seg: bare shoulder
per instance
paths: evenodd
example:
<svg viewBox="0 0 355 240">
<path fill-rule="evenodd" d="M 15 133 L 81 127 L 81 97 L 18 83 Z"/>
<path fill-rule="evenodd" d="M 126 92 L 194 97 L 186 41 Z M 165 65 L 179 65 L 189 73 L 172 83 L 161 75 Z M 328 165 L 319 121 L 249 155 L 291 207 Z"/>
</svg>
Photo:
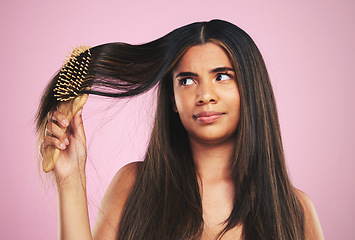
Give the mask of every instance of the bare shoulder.
<svg viewBox="0 0 355 240">
<path fill-rule="evenodd" d="M 116 173 L 111 182 L 105 194 L 103 199 L 96 219 L 95 226 L 93 230 L 93 235 L 94 239 L 116 239 L 116 236 L 122 214 L 128 198 L 133 188 L 138 172 L 138 168 L 142 162 L 133 162 L 128 164 L 123 167 Z"/>
<path fill-rule="evenodd" d="M 115 189 L 119 188 L 132 187 L 132 186 L 135 182 L 137 175 L 138 171 L 138 167 L 143 163 L 141 162 L 131 162 L 123 167 L 117 172 L 113 178 L 112 183 L 111 181 L 110 187 L 112 187 Z"/>
<path fill-rule="evenodd" d="M 304 210 L 305 220 L 305 234 L 306 240 L 310 239 L 315 240 L 323 240 L 324 238 L 322 230 L 317 214 L 315 207 L 312 201 L 309 196 L 300 190 L 295 188 L 294 189 L 296 194 L 302 205 Z"/>
</svg>

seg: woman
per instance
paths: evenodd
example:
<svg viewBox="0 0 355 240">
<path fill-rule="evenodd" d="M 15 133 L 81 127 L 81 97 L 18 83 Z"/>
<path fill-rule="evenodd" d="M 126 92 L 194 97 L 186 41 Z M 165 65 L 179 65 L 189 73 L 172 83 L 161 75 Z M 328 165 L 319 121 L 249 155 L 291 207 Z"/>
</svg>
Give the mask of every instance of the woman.
<svg viewBox="0 0 355 240">
<path fill-rule="evenodd" d="M 52 145 L 62 150 L 53 172 L 56 177 L 59 201 L 59 233 L 61 239 L 225 239 L 324 239 L 312 202 L 304 193 L 292 187 L 287 175 L 275 102 L 267 71 L 261 55 L 253 41 L 244 31 L 232 24 L 221 20 L 215 20 L 208 22 L 194 23 L 175 30 L 160 39 L 143 45 L 109 44 L 93 48 L 88 78 L 93 79 L 89 93 L 115 97 L 135 96 L 159 84 L 157 111 L 149 146 L 144 161 L 129 164 L 118 171 L 104 196 L 93 233 L 90 229 L 85 188 L 85 171 L 86 151 L 85 138 L 80 111 L 70 123 L 61 112 L 55 110 L 57 105 L 52 92 L 55 80 L 48 86 L 38 113 L 38 129 L 46 123 L 45 136 L 41 148 L 42 153 L 47 146 Z M 62 131 L 69 126 L 69 132 Z"/>
</svg>

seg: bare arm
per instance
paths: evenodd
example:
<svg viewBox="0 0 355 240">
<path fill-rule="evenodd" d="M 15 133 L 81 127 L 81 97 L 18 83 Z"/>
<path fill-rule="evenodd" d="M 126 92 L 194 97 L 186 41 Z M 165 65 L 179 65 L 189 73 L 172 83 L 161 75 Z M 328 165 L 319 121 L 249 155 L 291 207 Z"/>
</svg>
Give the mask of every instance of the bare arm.
<svg viewBox="0 0 355 240">
<path fill-rule="evenodd" d="M 134 162 L 127 165 L 120 169 L 114 177 L 109 187 L 106 192 L 101 204 L 97 217 L 92 237 L 90 229 L 85 186 L 85 178 L 80 180 L 80 177 L 74 178 L 78 180 L 78 181 L 58 186 L 59 208 L 59 213 L 60 227 L 59 231 L 61 235 L 60 239 L 71 239 L 71 236 L 75 236 L 75 239 L 91 239 L 100 240 L 98 239 L 112 240 L 117 239 L 117 232 L 122 214 L 128 198 L 132 190 L 136 178 L 138 162 Z"/>
<path fill-rule="evenodd" d="M 87 240 L 94 239 L 116 239 L 120 219 L 127 200 L 132 190 L 136 177 L 138 163 L 131 163 L 122 168 L 114 177 L 103 199 L 95 225 L 93 238 L 90 227 L 87 202 L 85 167 L 86 161 L 86 141 L 80 110 L 70 124 L 66 121 L 65 116 L 56 110 L 51 116 L 48 123 L 44 140 L 41 147 L 42 154 L 46 146 L 52 145 L 62 150 L 53 170 L 57 184 L 58 198 L 58 209 L 59 221 L 58 231 L 59 239 L 65 240 L 76 239 L 74 240 L 83 239 Z M 62 130 L 68 126 L 70 135 Z"/>
<path fill-rule="evenodd" d="M 296 188 L 296 192 L 300 200 L 304 210 L 305 218 L 305 239 L 308 240 L 324 240 L 324 238 L 321 226 L 313 203 L 309 197 L 303 192 L 297 189 Z"/>
<path fill-rule="evenodd" d="M 58 224 L 59 222 L 58 231 L 58 239 L 68 240 L 71 239 L 83 239 L 88 240 L 92 239 L 88 211 L 87 200 L 86 196 L 85 177 L 78 177 L 67 183 L 57 183 L 58 195 Z"/>
<path fill-rule="evenodd" d="M 81 114 L 81 110 L 76 114 L 70 123 L 60 111 L 55 111 L 49 115 L 48 123 L 45 132 L 45 136 L 41 145 L 41 153 L 43 154 L 45 148 L 50 145 L 62 150 L 55 165 L 53 172 L 57 184 L 58 198 L 58 238 L 63 240 L 78 239 L 83 239 L 88 240 L 92 239 L 89 221 L 86 194 L 85 163 L 86 165 L 86 141 Z M 63 131 L 68 126 L 68 132 Z"/>
<path fill-rule="evenodd" d="M 65 121 L 65 116 L 56 110 L 51 117 L 47 126 L 46 135 L 41 147 L 43 152 L 46 146 L 52 145 L 62 150 L 58 160 L 53 171 L 56 179 L 58 194 L 58 206 L 59 224 L 58 228 L 59 239 L 67 240 L 74 239 L 83 239 L 87 240 L 94 239 L 116 239 L 119 223 L 124 207 L 133 187 L 136 177 L 138 163 L 131 163 L 122 168 L 114 177 L 103 199 L 97 218 L 93 233 L 93 238 L 90 227 L 87 202 L 86 181 L 85 169 L 86 159 L 86 140 L 81 115 L 81 111 L 75 116 L 69 126 L 70 134 L 65 133 L 63 130 L 69 123 Z"/>
<path fill-rule="evenodd" d="M 117 233 L 122 215 L 128 198 L 133 188 L 136 178 L 137 172 L 137 168 L 140 163 L 138 162 L 134 162 L 125 166 L 117 172 L 110 184 L 101 203 L 100 209 L 98 213 L 93 231 L 93 235 L 94 239 L 117 239 Z"/>
</svg>

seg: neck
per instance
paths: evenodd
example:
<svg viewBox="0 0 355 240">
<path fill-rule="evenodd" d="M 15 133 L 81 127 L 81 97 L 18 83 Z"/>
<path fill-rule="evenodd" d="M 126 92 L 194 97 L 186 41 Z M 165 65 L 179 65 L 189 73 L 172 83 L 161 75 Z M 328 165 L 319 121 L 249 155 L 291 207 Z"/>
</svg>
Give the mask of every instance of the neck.
<svg viewBox="0 0 355 240">
<path fill-rule="evenodd" d="M 216 144 L 202 143 L 190 138 L 190 142 L 192 151 L 198 174 L 202 182 L 211 183 L 216 183 L 222 181 L 230 181 L 231 179 L 230 173 L 231 165 L 231 161 L 234 155 L 234 151 L 235 145 L 234 139 L 221 143 Z"/>
</svg>

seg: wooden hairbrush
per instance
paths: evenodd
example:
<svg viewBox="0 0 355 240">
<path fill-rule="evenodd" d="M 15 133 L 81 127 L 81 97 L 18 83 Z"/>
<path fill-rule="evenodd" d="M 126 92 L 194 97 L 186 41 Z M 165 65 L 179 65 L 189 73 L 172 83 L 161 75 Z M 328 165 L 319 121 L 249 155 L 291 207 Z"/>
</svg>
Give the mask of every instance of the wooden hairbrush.
<svg viewBox="0 0 355 240">
<path fill-rule="evenodd" d="M 58 110 L 64 114 L 69 122 L 70 122 L 75 114 L 83 107 L 87 100 L 88 94 L 79 94 L 85 87 L 85 77 L 88 71 L 90 59 L 91 59 L 90 47 L 84 46 L 77 46 L 73 50 L 65 61 L 60 71 L 59 76 L 54 90 L 54 96 L 60 103 L 58 106 Z M 43 156 L 42 167 L 44 172 L 50 172 L 53 168 L 58 159 L 61 150 L 51 145 L 45 149 Z"/>
</svg>

